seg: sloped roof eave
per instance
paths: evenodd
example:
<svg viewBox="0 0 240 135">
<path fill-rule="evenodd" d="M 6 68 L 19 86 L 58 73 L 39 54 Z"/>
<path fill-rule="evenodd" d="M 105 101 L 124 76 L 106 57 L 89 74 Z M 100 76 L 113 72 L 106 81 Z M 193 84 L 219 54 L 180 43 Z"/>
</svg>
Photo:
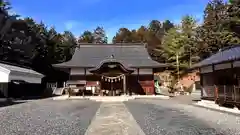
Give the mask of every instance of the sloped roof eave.
<svg viewBox="0 0 240 135">
<path fill-rule="evenodd" d="M 1 71 L 5 73 L 10 74 L 10 70 L 8 70 L 8 69 L 1 66 L 0 67 L 0 71 Z"/>
<path fill-rule="evenodd" d="M 161 63 L 159 64 L 145 65 L 130 65 L 125 67 L 128 67 L 129 69 L 136 68 L 160 68 L 169 67 L 172 65 L 168 64 L 164 64 L 166 63 L 162 64 Z M 53 67 L 58 68 L 94 68 L 98 66 L 99 65 L 94 66 L 96 65 L 79 65 L 81 66 L 75 65 L 53 65 Z M 125 63 L 124 66 L 126 65 Z"/>
<path fill-rule="evenodd" d="M 13 75 L 17 75 L 15 74 L 22 76 L 34 77 L 41 78 L 45 77 L 45 75 L 39 73 L 37 74 L 33 73 L 29 73 L 16 71 L 10 71 L 9 76 Z"/>
<path fill-rule="evenodd" d="M 9 64 L 0 63 L 0 67 L 8 70 L 10 75 L 12 71 L 13 72 L 17 72 L 27 74 L 31 74 L 37 76 L 35 75 L 39 76 L 44 77 L 44 75 L 35 71 L 31 69 L 21 67 L 17 66 L 16 66 Z"/>
<path fill-rule="evenodd" d="M 192 66 L 192 69 L 194 69 L 212 65 L 217 64 L 219 64 L 232 61 L 236 61 L 240 60 L 240 46 L 235 46 L 237 47 L 233 47 L 229 49 L 219 52 L 207 58 Z"/>
<path fill-rule="evenodd" d="M 191 69 L 195 69 L 204 67 L 214 65 L 225 63 L 230 62 L 236 61 L 240 60 L 240 58 L 236 59 L 229 60 L 217 62 L 213 63 L 215 62 L 208 64 L 204 64 L 198 63 L 192 66 Z"/>
</svg>

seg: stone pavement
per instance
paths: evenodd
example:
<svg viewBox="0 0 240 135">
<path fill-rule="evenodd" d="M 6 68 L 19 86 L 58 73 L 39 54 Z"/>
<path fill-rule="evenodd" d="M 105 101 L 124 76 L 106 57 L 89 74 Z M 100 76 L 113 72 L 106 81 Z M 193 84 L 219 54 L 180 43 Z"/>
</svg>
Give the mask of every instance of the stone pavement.
<svg viewBox="0 0 240 135">
<path fill-rule="evenodd" d="M 88 129 L 85 135 L 116 135 L 114 134 L 123 135 L 144 135 L 144 133 L 138 125 L 137 123 L 131 114 L 128 110 L 123 103 L 116 102 L 118 103 L 104 103 L 102 104 L 97 112 L 95 117 L 88 128 Z"/>
<path fill-rule="evenodd" d="M 211 110 L 208 110 L 187 104 L 175 102 L 174 100 L 144 99 L 131 100 L 126 102 L 96 102 L 88 100 L 74 100 L 56 101 L 49 99 L 44 100 L 32 101 L 0 108 L 0 135 L 145 135 L 222 135 L 240 135 L 240 116 L 232 115 Z"/>
</svg>

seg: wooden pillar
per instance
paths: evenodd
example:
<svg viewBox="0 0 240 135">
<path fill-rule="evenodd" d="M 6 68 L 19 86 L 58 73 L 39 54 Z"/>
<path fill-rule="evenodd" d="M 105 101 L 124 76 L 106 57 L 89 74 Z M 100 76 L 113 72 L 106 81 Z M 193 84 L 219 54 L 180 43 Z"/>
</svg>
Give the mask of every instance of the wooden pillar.
<svg viewBox="0 0 240 135">
<path fill-rule="evenodd" d="M 216 75 L 217 77 L 217 74 L 215 70 L 215 66 L 216 65 L 212 64 L 212 69 L 213 81 L 214 85 L 213 83 L 214 87 L 214 100 L 216 103 L 218 96 L 218 81 Z"/>
<path fill-rule="evenodd" d="M 203 87 L 203 82 L 204 76 L 203 78 L 203 73 L 201 73 L 201 68 L 200 70 L 200 78 L 201 92 L 201 100 L 203 97 L 203 91 L 204 85 Z"/>
<path fill-rule="evenodd" d="M 235 61 L 231 61 L 231 72 L 232 82 L 234 83 L 231 84 L 233 88 L 233 94 L 231 95 L 233 95 L 232 99 L 236 102 L 236 91 L 235 86 L 237 81 L 236 78 L 236 74 L 233 62 Z"/>
<path fill-rule="evenodd" d="M 109 82 L 111 83 L 111 96 L 115 96 L 115 91 L 113 87 L 113 82 Z"/>
<path fill-rule="evenodd" d="M 123 78 L 123 90 L 124 94 L 127 94 L 126 87 L 126 75 L 124 75 Z"/>
<path fill-rule="evenodd" d="M 198 70 L 200 70 L 200 78 L 201 92 L 201 99 L 205 98 L 204 97 L 204 92 L 205 90 L 204 91 L 205 85 L 204 83 L 203 83 L 206 78 L 205 74 L 207 73 L 204 73 L 204 71 L 202 67 Z"/>
</svg>

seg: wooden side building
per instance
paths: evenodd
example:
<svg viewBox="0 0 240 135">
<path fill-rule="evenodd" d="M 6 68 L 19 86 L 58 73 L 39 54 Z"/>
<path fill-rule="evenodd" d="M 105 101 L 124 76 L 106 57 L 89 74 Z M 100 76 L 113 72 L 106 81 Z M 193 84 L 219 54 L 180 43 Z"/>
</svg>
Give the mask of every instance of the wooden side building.
<svg viewBox="0 0 240 135">
<path fill-rule="evenodd" d="M 222 105 L 223 104 L 234 104 L 238 106 L 240 105 L 240 46 L 236 45 L 221 50 L 217 53 L 208 58 L 193 66 L 193 68 L 200 68 L 200 81 L 202 86 L 202 90 L 201 93 L 202 99 L 215 100 L 218 104 Z"/>
<path fill-rule="evenodd" d="M 69 73 L 69 80 L 65 83 L 72 87 L 76 87 L 84 84 L 86 87 L 86 89 L 92 91 L 92 94 L 102 94 L 107 91 L 108 95 L 134 94 L 155 94 L 154 85 L 154 78 L 153 76 L 155 69 L 164 69 L 168 65 L 161 63 L 159 63 L 151 59 L 144 44 L 81 44 L 79 48 L 76 48 L 72 59 L 66 62 L 58 64 L 52 65 L 55 67 Z"/>
</svg>

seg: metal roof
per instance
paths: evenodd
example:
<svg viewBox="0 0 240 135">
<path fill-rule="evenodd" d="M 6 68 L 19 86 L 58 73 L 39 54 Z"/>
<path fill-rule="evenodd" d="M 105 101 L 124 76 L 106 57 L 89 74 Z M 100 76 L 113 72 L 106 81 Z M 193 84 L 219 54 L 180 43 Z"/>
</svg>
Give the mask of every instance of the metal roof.
<svg viewBox="0 0 240 135">
<path fill-rule="evenodd" d="M 196 68 L 205 66 L 215 64 L 219 64 L 225 62 L 232 61 L 240 59 L 240 47 L 239 45 L 235 45 L 237 46 L 234 46 L 224 49 L 204 60 L 192 66 L 194 67 L 191 68 Z"/>
<path fill-rule="evenodd" d="M 71 60 L 63 63 L 52 65 L 55 67 L 65 68 L 80 67 L 94 67 L 98 66 L 101 62 L 112 57 L 118 61 L 122 62 L 123 63 L 128 67 L 166 67 L 167 65 L 168 64 L 159 63 L 151 59 L 148 53 L 146 48 L 143 44 L 139 45 L 133 44 L 115 44 L 111 45 L 107 44 L 84 44 L 80 45 L 80 48 L 76 48 L 73 56 Z"/>
<path fill-rule="evenodd" d="M 11 72 L 16 72 L 30 74 L 40 76 L 45 76 L 31 69 L 25 68 L 20 67 L 7 64 L 0 63 L 0 67 L 2 67 L 10 71 Z"/>
</svg>

